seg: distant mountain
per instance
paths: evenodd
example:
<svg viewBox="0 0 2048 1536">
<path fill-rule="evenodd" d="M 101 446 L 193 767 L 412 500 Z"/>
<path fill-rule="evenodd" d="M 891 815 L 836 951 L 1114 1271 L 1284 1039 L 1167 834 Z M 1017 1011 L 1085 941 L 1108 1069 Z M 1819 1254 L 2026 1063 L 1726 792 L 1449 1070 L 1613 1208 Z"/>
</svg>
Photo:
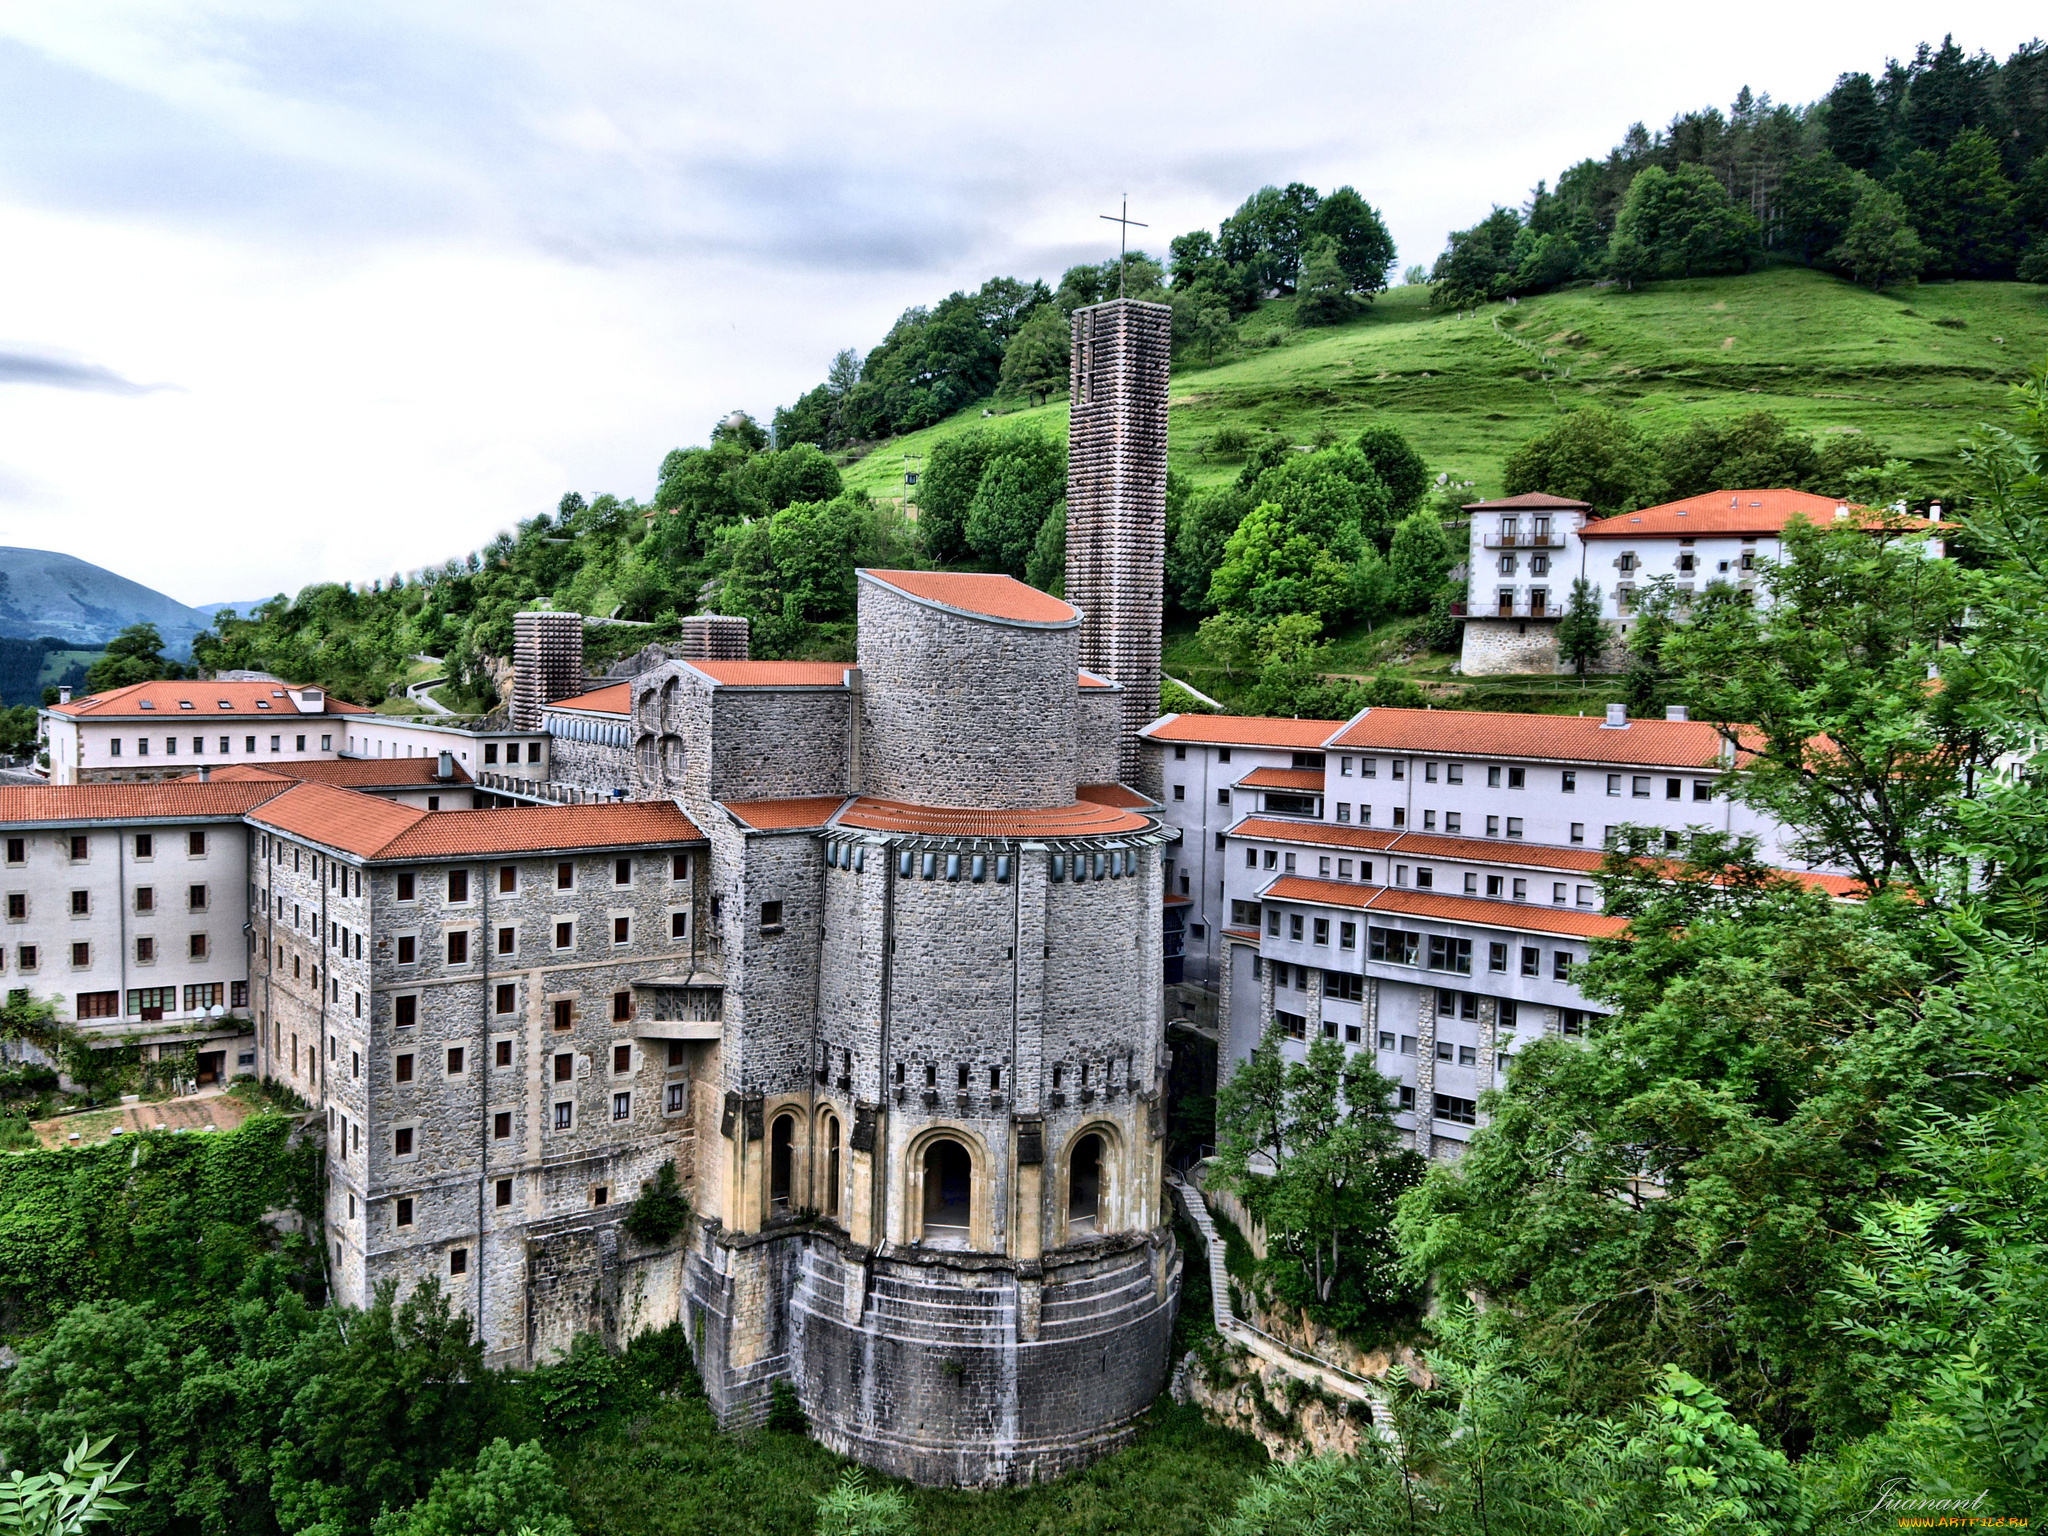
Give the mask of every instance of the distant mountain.
<svg viewBox="0 0 2048 1536">
<path fill-rule="evenodd" d="M 0 546 L 0 638 L 58 637 L 84 648 L 98 648 L 124 628 L 143 621 L 156 624 L 169 654 L 187 655 L 194 635 L 209 625 L 210 616 L 128 578 L 66 554 Z"/>
</svg>

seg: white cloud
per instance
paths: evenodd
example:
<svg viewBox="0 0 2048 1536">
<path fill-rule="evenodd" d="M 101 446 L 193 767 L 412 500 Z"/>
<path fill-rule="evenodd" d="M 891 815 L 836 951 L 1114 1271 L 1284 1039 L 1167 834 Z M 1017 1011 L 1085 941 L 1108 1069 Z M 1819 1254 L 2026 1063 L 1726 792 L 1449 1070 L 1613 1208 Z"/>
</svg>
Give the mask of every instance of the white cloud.
<svg viewBox="0 0 2048 1536">
<path fill-rule="evenodd" d="M 11 6 L 0 28 L 0 278 L 17 298 L 1 350 L 70 359 L 119 379 L 176 386 L 142 395 L 1 383 L 0 464 L 9 542 L 64 549 L 196 602 L 406 569 L 462 552 L 573 488 L 646 495 L 661 454 L 739 404 L 763 414 L 815 382 L 838 347 L 873 345 L 899 309 L 1000 272 L 1055 278 L 1062 263 L 1114 249 L 1114 231 L 1096 221 L 1127 190 L 1155 253 L 1174 232 L 1214 223 L 1263 181 L 1351 182 L 1387 215 L 1405 263 L 1432 259 L 1446 232 L 1616 140 L 1629 123 L 1731 98 L 1743 83 L 1793 102 L 1818 97 L 1839 71 L 1910 53 L 1926 18 L 1903 4 L 1865 5 L 1849 38 L 1837 9 L 1738 2 L 1699 16 L 1610 3 L 1420 7 L 1059 4 L 1027 12 L 968 6 L 341 5 L 57 0 Z M 2017 5 L 1964 4 L 1941 17 L 1965 47 L 2007 54 L 2036 24 Z"/>
</svg>

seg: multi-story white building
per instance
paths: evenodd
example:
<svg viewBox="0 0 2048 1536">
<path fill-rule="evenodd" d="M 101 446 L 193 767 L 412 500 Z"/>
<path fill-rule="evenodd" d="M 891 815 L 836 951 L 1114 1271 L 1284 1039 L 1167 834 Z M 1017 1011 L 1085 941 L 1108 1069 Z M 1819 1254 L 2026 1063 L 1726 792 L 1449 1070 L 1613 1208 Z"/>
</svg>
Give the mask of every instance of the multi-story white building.
<svg viewBox="0 0 2048 1536">
<path fill-rule="evenodd" d="M 1652 581 L 1668 577 L 1682 602 L 1716 581 L 1755 594 L 1765 564 L 1782 558 L 1785 527 L 1795 519 L 1825 526 L 1854 519 L 1883 537 L 1936 530 L 1934 521 L 1854 507 L 1831 497 L 1785 489 L 1719 490 L 1635 512 L 1595 518 L 1589 503 L 1538 493 L 1467 505 L 1469 540 L 1461 670 L 1470 675 L 1553 670 L 1559 665 L 1556 634 L 1577 578 L 1588 577 L 1600 598 L 1602 618 L 1624 639 L 1634 621 L 1640 596 Z M 1925 546 L 1932 556 L 1944 553 L 1939 537 Z"/>
<path fill-rule="evenodd" d="M 1766 860 L 1784 859 L 1782 831 L 1723 792 L 1732 757 L 1717 727 L 1683 718 L 1629 721 L 1618 706 L 1600 718 L 1373 708 L 1343 723 L 1168 715 L 1148 728 L 1168 820 L 1183 830 L 1170 887 L 1189 897 L 1189 953 L 1208 962 L 1196 979 L 1216 989 L 1224 1076 L 1274 1027 L 1297 1054 L 1321 1036 L 1371 1054 L 1377 1068 L 1401 1085 L 1402 1120 L 1423 1152 L 1452 1156 L 1476 1120 L 1478 1094 L 1496 1085 L 1519 1044 L 1545 1034 L 1578 1035 L 1591 1013 L 1571 979 L 1593 940 L 1620 932 L 1622 923 L 1602 913 L 1597 874 L 1605 845 L 1624 824 L 1660 828 L 1673 851 L 1696 829 L 1752 838 Z M 1822 872 L 1799 874 L 1846 895 L 1852 882 Z"/>
<path fill-rule="evenodd" d="M 335 759 L 344 752 L 348 723 L 371 712 L 314 688 L 248 681 L 172 681 L 144 683 L 74 699 L 63 689 L 58 702 L 40 713 L 52 784 L 163 780 L 183 777 L 202 765 Z"/>
<path fill-rule="evenodd" d="M 107 1041 L 138 1044 L 151 1052 L 197 1044 L 202 1082 L 255 1068 L 248 997 L 248 812 L 288 786 L 273 778 L 267 782 L 196 782 L 0 788 L 0 896 L 4 896 L 5 940 L 0 965 L 6 987 L 56 999 L 61 1016 Z"/>
</svg>

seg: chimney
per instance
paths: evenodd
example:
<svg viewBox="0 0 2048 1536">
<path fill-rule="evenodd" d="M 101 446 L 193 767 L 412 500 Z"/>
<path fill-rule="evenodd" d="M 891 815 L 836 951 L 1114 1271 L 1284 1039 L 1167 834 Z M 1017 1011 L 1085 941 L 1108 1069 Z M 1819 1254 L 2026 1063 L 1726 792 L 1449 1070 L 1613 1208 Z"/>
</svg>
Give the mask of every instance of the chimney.
<svg viewBox="0 0 2048 1536">
<path fill-rule="evenodd" d="M 438 755 L 435 773 L 435 779 L 445 782 L 452 780 L 454 776 L 454 768 L 452 751 L 446 750 L 441 750 Z"/>
<path fill-rule="evenodd" d="M 1689 714 L 1688 707 L 1681 704 L 1666 706 L 1665 717 L 1666 721 L 1683 723 L 1689 721 Z"/>
<path fill-rule="evenodd" d="M 202 763 L 197 769 L 197 778 L 200 783 L 210 782 L 211 770 L 211 764 Z"/>
<path fill-rule="evenodd" d="M 1937 500 L 1929 503 L 1928 515 L 1929 521 L 1939 521 L 1942 515 L 1941 505 Z"/>
<path fill-rule="evenodd" d="M 72 698 L 72 689 L 70 685 L 60 685 L 58 691 L 60 704 L 68 704 Z"/>
<path fill-rule="evenodd" d="M 1626 728 L 1628 723 L 1625 704 L 1616 702 L 1606 705 L 1606 718 L 1602 728 L 1615 729 Z"/>
</svg>

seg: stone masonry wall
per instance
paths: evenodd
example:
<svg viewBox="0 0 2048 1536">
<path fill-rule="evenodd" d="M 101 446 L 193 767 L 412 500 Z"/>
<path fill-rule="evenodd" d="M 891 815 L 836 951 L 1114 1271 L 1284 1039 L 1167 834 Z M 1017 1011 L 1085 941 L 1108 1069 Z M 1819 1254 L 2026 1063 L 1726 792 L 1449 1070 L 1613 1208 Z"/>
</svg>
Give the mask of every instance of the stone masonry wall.
<svg viewBox="0 0 2048 1536">
<path fill-rule="evenodd" d="M 859 606 L 859 652 L 863 669 L 862 788 L 869 795 L 924 804 L 1005 808 L 1065 805 L 1074 801 L 1078 661 L 1076 629 L 1031 627 L 976 619 L 918 602 L 877 581 L 863 580 Z"/>
<path fill-rule="evenodd" d="M 1084 687 L 1080 690 L 1076 716 L 1076 750 L 1075 771 L 1078 783 L 1089 784 L 1115 783 L 1121 781 L 1124 717 L 1123 697 L 1119 690 Z M 1156 758 L 1158 753 L 1147 753 L 1147 758 Z"/>
</svg>

